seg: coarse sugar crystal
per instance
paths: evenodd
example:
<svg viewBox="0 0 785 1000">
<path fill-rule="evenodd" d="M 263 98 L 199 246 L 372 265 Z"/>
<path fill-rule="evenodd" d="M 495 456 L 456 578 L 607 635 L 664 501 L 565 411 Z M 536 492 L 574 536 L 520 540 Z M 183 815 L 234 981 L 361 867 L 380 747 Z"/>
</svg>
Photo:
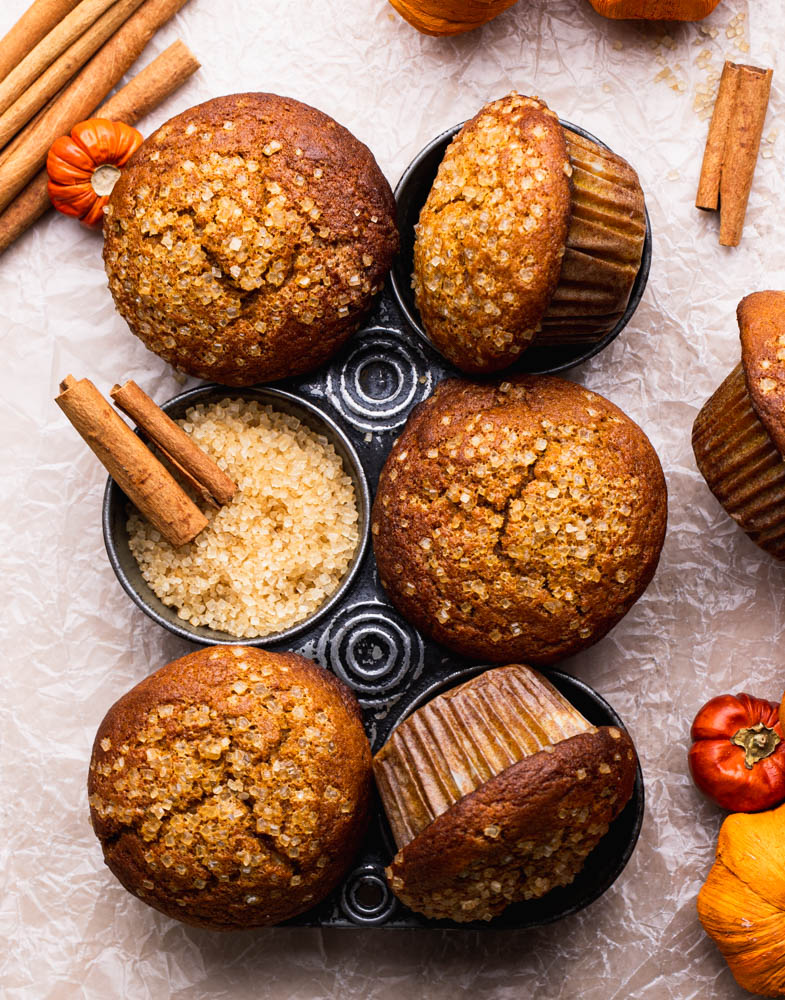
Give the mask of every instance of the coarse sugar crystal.
<svg viewBox="0 0 785 1000">
<path fill-rule="evenodd" d="M 296 418 L 252 400 L 226 399 L 216 403 L 194 405 L 180 423 L 198 446 L 208 453 L 234 480 L 239 488 L 231 502 L 218 510 L 203 508 L 209 524 L 192 543 L 174 549 L 134 510 L 128 521 L 129 546 L 150 588 L 166 605 L 176 608 L 181 619 L 243 638 L 259 637 L 288 628 L 313 614 L 337 589 L 350 564 L 359 542 L 359 520 L 354 486 L 332 444 Z"/>
</svg>

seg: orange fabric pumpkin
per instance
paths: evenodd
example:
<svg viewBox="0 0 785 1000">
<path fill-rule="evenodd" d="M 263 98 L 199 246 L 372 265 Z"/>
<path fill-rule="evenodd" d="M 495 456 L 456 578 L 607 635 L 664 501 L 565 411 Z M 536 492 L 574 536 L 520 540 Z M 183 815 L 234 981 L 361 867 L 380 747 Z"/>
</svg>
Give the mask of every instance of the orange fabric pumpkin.
<svg viewBox="0 0 785 1000">
<path fill-rule="evenodd" d="M 770 997 L 785 997 L 785 840 L 785 805 L 767 812 L 750 814 L 733 814 L 726 819 L 720 831 L 715 862 L 697 899 L 698 915 L 705 930 L 718 946 L 740 986 L 752 993 Z"/>
<path fill-rule="evenodd" d="M 720 0 L 589 0 L 597 12 L 606 17 L 616 19 L 642 19 L 659 20 L 698 21 L 709 15 L 718 4 Z"/>
<path fill-rule="evenodd" d="M 439 36 L 460 34 L 476 28 L 489 21 L 513 5 L 517 0 L 389 0 L 399 14 L 422 33 Z"/>
<path fill-rule="evenodd" d="M 47 156 L 48 192 L 54 207 L 64 214 L 76 217 L 88 227 L 97 228 L 103 223 L 103 209 L 120 174 L 120 169 L 143 142 L 143 136 L 134 128 L 124 123 L 95 118 L 75 125 L 70 135 L 58 138 L 51 146 Z"/>
</svg>

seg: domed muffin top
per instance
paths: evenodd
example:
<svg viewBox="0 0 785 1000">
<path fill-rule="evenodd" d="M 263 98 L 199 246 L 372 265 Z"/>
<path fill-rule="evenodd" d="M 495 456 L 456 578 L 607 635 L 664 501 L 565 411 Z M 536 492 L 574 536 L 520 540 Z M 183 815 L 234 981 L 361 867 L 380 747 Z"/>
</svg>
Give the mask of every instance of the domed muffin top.
<svg viewBox="0 0 785 1000">
<path fill-rule="evenodd" d="M 244 385 L 308 371 L 328 359 L 365 316 L 398 248 L 393 194 L 368 148 L 327 115 L 300 102 L 270 94 L 250 93 L 221 97 L 185 111 L 159 128 L 130 159 L 106 207 L 104 260 L 116 306 L 145 345 L 182 370 L 229 385 Z"/>
<path fill-rule="evenodd" d="M 367 819 L 370 782 L 370 750 L 356 701 L 335 677 L 300 656 L 240 647 L 211 647 L 170 663 L 134 687 L 109 710 L 96 735 L 88 782 L 92 824 L 103 846 L 106 863 L 126 887 L 152 906 L 173 917 L 197 925 L 226 928 L 276 923 L 311 907 L 337 883 L 359 845 Z"/>
<path fill-rule="evenodd" d="M 416 228 L 413 282 L 417 306 L 429 337 L 448 359 L 467 372 L 493 371 L 508 366 L 525 350 L 537 331 L 559 280 L 570 218 L 570 164 L 564 132 L 556 116 L 541 100 L 512 93 L 485 106 L 474 118 L 467 122 L 447 149 Z"/>
<path fill-rule="evenodd" d="M 744 376 L 754 408 L 780 453 L 785 455 L 785 291 L 763 291 L 748 295 L 738 304 L 737 315 L 740 331 Z"/>
<path fill-rule="evenodd" d="M 529 376 L 493 385 L 452 380 L 440 384 L 431 398 L 414 411 L 382 470 L 372 516 L 373 543 L 382 583 L 402 614 L 438 641 L 465 655 L 498 662 L 518 660 L 548 663 L 573 653 L 602 637 L 628 611 L 654 574 L 664 536 L 666 517 L 666 488 L 658 459 L 643 431 L 608 400 L 578 385 L 557 378 Z"/>
</svg>

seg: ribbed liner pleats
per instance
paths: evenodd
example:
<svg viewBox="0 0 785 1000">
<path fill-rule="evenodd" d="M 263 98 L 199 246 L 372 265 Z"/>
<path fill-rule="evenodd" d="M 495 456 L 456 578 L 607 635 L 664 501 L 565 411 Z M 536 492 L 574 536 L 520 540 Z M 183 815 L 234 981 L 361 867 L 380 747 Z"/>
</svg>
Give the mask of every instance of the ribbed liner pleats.
<svg viewBox="0 0 785 1000">
<path fill-rule="evenodd" d="M 625 160 L 567 129 L 565 133 L 573 170 L 572 216 L 559 283 L 536 339 L 537 344 L 579 343 L 596 341 L 611 331 L 624 313 L 640 266 L 645 236 L 645 209 L 643 195 L 635 173 Z"/>
<path fill-rule="evenodd" d="M 703 407 L 694 423 L 692 441 L 697 464 L 709 487 L 725 509 L 757 544 L 779 559 L 785 559 L 785 462 L 753 408 L 741 365 L 738 365 Z"/>
<path fill-rule="evenodd" d="M 476 788 L 518 761 L 564 739 L 595 729 L 545 678 L 524 666 L 496 668 L 425 705 L 399 725 L 373 762 L 377 782 L 397 847 L 406 845 L 434 819 Z"/>
</svg>

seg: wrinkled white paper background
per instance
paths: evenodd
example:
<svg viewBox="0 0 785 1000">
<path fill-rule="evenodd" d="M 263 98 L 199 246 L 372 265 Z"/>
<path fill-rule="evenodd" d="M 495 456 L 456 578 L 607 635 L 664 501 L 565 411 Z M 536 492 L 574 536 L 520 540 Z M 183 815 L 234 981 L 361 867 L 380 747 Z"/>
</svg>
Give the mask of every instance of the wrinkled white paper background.
<svg viewBox="0 0 785 1000">
<path fill-rule="evenodd" d="M 105 393 L 115 381 L 132 377 L 162 402 L 182 387 L 169 369 L 135 340 L 114 312 L 100 258 L 100 239 L 51 214 L 0 260 L 0 308 L 4 348 L 0 402 L 3 433 L 2 489 L 3 687 L 0 710 L 3 809 L 0 984 L 8 1000 L 298 997 L 396 998 L 408 996 L 629 1000 L 727 1000 L 743 996 L 695 916 L 695 897 L 711 863 L 721 813 L 697 794 L 685 769 L 689 723 L 700 704 L 714 693 L 743 690 L 778 700 L 785 686 L 781 647 L 785 622 L 785 570 L 758 550 L 721 511 L 697 473 L 689 442 L 693 415 L 739 358 L 734 306 L 750 290 L 785 287 L 785 199 L 781 167 L 785 138 L 774 134 L 783 109 L 785 65 L 775 46 L 785 35 L 785 10 L 779 0 L 724 0 L 703 26 L 617 23 L 596 16 L 586 0 L 525 0 L 473 34 L 452 40 L 420 37 L 382 0 L 194 0 L 150 45 L 139 66 L 181 36 L 203 60 L 204 70 L 141 126 L 146 133 L 172 114 L 213 96 L 240 90 L 271 90 L 312 103 L 337 118 L 371 147 L 392 184 L 427 140 L 512 88 L 541 95 L 562 117 L 588 127 L 639 169 L 654 229 L 654 257 L 648 289 L 633 322 L 603 355 L 569 375 L 613 399 L 646 429 L 661 457 L 670 490 L 670 528 L 658 574 L 642 600 L 604 642 L 563 665 L 598 688 L 627 720 L 638 745 L 647 784 L 647 816 L 635 856 L 612 890 L 583 913 L 535 932 L 411 932 L 274 929 L 224 936 L 193 930 L 162 917 L 127 894 L 105 868 L 88 822 L 85 779 L 93 733 L 109 705 L 144 675 L 188 649 L 137 611 L 120 590 L 105 556 L 99 522 L 104 473 L 52 401 L 63 375 L 89 376 Z M 724 57 L 775 67 L 773 94 L 743 242 L 737 250 L 717 246 L 717 220 L 692 208 L 707 124 L 698 112 Z M 3 0 L 0 33 L 20 15 L 28 0 Z"/>
</svg>

